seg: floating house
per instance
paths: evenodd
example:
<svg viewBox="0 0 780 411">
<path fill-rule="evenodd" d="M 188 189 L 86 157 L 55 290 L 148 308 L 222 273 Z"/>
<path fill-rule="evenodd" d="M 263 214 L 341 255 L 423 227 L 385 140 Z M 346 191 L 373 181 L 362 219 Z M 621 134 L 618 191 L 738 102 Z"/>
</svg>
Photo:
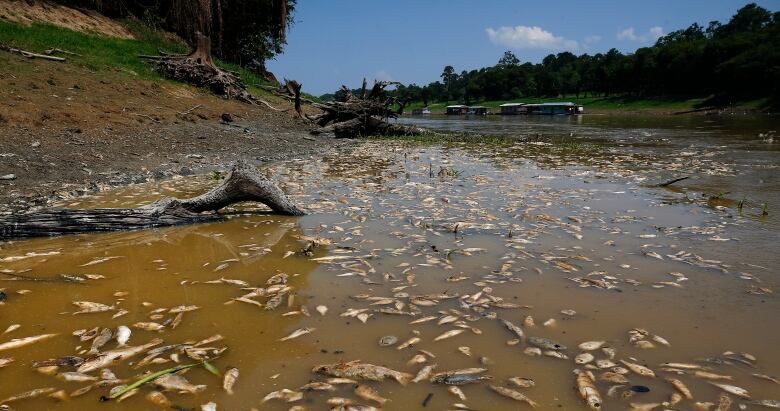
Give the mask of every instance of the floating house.
<svg viewBox="0 0 780 411">
<path fill-rule="evenodd" d="M 469 110 L 469 107 L 465 105 L 451 105 L 446 107 L 446 114 L 449 115 L 463 115 L 468 114 Z"/>
<path fill-rule="evenodd" d="M 549 102 L 551 103 L 529 104 L 526 105 L 527 113 L 530 114 L 555 115 L 561 114 L 570 115 L 580 114 L 584 113 L 584 107 L 571 102 Z"/>
<path fill-rule="evenodd" d="M 425 108 L 416 108 L 412 110 L 412 115 L 428 115 L 432 113 L 428 107 L 423 107 Z"/>
<path fill-rule="evenodd" d="M 487 107 L 481 106 L 472 106 L 468 107 L 468 114 L 475 115 L 487 115 L 488 111 Z"/>
<path fill-rule="evenodd" d="M 527 114 L 527 103 L 505 103 L 500 105 L 500 114 L 505 115 L 510 115 Z"/>
</svg>

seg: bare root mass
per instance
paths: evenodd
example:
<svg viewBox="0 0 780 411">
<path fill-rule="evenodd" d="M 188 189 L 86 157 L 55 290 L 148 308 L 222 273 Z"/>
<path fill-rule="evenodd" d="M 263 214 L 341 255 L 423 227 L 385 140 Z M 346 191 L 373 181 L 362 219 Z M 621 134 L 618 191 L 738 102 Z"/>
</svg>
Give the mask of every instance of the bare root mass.
<svg viewBox="0 0 780 411">
<path fill-rule="evenodd" d="M 376 81 L 369 92 L 364 79 L 362 90 L 358 96 L 354 95 L 348 88 L 342 85 L 342 90 L 347 97 L 342 101 L 335 101 L 324 103 L 314 103 L 313 105 L 324 112 L 317 115 L 307 115 L 306 117 L 320 127 L 315 133 L 333 132 L 337 137 L 348 138 L 376 135 L 418 135 L 427 131 L 418 127 L 393 124 L 386 121 L 390 118 L 396 118 L 399 113 L 390 108 L 397 102 L 392 98 L 384 98 L 382 92 L 386 87 L 398 83 L 383 81 Z"/>
<path fill-rule="evenodd" d="M 184 82 L 207 89 L 218 95 L 230 99 L 234 99 L 254 104 L 255 100 L 246 90 L 246 86 L 236 74 L 218 68 L 214 63 L 211 56 L 211 41 L 209 37 L 197 34 L 197 45 L 194 51 L 187 55 L 175 55 L 161 52 L 159 56 L 140 56 L 156 62 L 157 67 L 163 75 L 174 80 Z"/>
</svg>

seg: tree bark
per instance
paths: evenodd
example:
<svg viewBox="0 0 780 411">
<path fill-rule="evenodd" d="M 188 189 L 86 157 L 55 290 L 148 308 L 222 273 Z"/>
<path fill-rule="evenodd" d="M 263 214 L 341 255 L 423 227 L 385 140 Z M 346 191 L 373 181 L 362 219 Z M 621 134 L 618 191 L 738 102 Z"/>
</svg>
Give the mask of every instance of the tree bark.
<svg viewBox="0 0 780 411">
<path fill-rule="evenodd" d="M 166 198 L 147 205 L 131 209 L 52 209 L 40 212 L 0 217 L 0 239 L 5 239 L 62 235 L 89 232 L 99 232 L 140 229 L 215 221 L 223 219 L 216 211 L 233 204 L 246 201 L 260 202 L 279 214 L 301 216 L 306 213 L 294 204 L 281 189 L 258 172 L 256 168 L 240 160 L 235 164 L 227 178 L 218 186 L 199 196 L 187 199 Z"/>
</svg>

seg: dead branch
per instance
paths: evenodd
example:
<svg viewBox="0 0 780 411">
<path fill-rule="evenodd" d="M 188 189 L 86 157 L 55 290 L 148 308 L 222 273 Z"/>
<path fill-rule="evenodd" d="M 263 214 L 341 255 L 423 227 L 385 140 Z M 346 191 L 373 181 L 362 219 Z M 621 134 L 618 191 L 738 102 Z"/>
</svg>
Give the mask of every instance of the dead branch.
<svg viewBox="0 0 780 411">
<path fill-rule="evenodd" d="M 76 56 L 82 56 L 79 54 L 75 53 L 57 48 L 53 48 L 45 51 L 44 54 L 48 55 L 57 54 L 64 54 Z"/>
<path fill-rule="evenodd" d="M 0 44 L 0 49 L 7 51 L 11 53 L 19 54 L 30 59 L 34 59 L 36 58 L 53 61 L 60 62 L 65 62 L 66 60 L 65 58 L 52 56 L 44 54 L 40 54 L 27 51 L 11 47 L 4 44 Z"/>
</svg>

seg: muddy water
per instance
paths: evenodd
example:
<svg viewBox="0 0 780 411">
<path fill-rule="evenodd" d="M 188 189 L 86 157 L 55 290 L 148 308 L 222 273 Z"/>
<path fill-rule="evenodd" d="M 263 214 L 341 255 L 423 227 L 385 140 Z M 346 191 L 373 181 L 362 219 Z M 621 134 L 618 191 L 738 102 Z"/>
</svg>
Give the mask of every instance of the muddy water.
<svg viewBox="0 0 780 411">
<path fill-rule="evenodd" d="M 22 327 L 1 336 L 0 341 L 54 332 L 56 338 L 0 352 L 0 357 L 16 360 L 0 370 L 0 399 L 44 386 L 72 392 L 92 382 L 66 382 L 30 368 L 33 361 L 83 354 L 93 343 L 71 335 L 75 330 L 126 325 L 133 329 L 128 345 L 139 345 L 161 337 L 164 345 L 196 342 L 218 333 L 224 338 L 207 346 L 227 349 L 211 362 L 222 371 L 234 366 L 241 371 L 232 396 L 223 391 L 221 379 L 198 367 L 183 374 L 191 383 L 208 385 L 198 394 L 165 393 L 173 404 L 193 410 L 212 400 L 223 410 L 286 410 L 297 404 L 313 410 L 329 409 L 326 399 L 342 396 L 367 405 L 352 392 L 354 385 L 339 385 L 334 392 L 307 392 L 301 400 L 289 404 L 277 399 L 261 403 L 268 393 L 328 378 L 312 373 L 313 366 L 357 359 L 415 375 L 424 365 L 437 364 L 436 372 L 481 366 L 492 379 L 460 387 L 468 398 L 462 401 L 435 383 L 365 382 L 389 400 L 383 409 L 452 409 L 457 402 L 477 410 L 530 408 L 490 391 L 488 384 L 509 387 L 508 377 L 533 378 L 536 386 L 517 389 L 545 409 L 586 409 L 574 388 L 574 369 L 594 369 L 594 364 L 574 364 L 580 342 L 603 341 L 615 351 L 614 359 L 644 365 L 656 371 L 656 379 L 627 372 L 630 384 L 606 394 L 612 383 L 597 381 L 606 410 L 629 409 L 630 405 L 668 401 L 675 390 L 663 377 L 675 376 L 689 387 L 694 397 L 669 408 L 691 411 L 695 401 L 718 403 L 721 390 L 689 371 L 660 366 L 667 362 L 695 364 L 734 379 L 722 381 L 748 390 L 754 399 L 780 399 L 780 385 L 750 374 L 780 375 L 778 312 L 777 256 L 764 242 L 778 234 L 773 221 L 719 200 L 680 200 L 681 193 L 649 186 L 648 181 L 662 180 L 676 157 L 660 155 L 650 162 L 646 153 L 578 145 L 555 146 L 539 141 L 530 144 L 429 146 L 394 142 L 367 142 L 345 152 L 277 164 L 268 169 L 297 202 L 307 205 L 311 215 L 295 219 L 263 214 L 261 209 L 236 208 L 225 222 L 138 232 L 42 239 L 2 244 L 0 269 L 17 277 L 0 282 L 8 298 L 0 308 L 0 330 L 14 323 Z M 188 196 L 216 183 L 206 177 L 130 187 L 62 204 L 73 207 L 129 207 L 167 195 Z M 111 387 L 96 387 L 81 396 L 62 402 L 45 396 L 10 403 L 15 409 L 110 410 L 160 409 L 143 398 L 154 387 L 146 386 L 122 402 L 98 402 Z M 526 336 L 549 338 L 566 346 L 565 359 L 523 353 L 530 345 L 502 326 L 500 318 L 522 327 Z M 120 380 L 135 381 L 142 373 L 172 367 L 170 352 L 139 368 L 140 355 L 109 367 Z M 275 309 L 264 309 L 268 296 L 236 300 L 283 272 L 290 290 Z M 178 327 L 146 332 L 132 325 L 141 322 L 165 323 L 176 315 L 167 310 L 181 305 L 199 307 L 184 313 Z M 112 311 L 74 315 L 74 300 L 112 305 Z M 638 327 L 649 332 L 645 343 L 629 343 L 629 331 Z M 723 163 L 690 161 L 686 166 L 712 170 Z M 379 347 L 379 338 L 393 334 L 400 342 L 392 347 Z M 284 342 L 277 341 L 302 327 L 314 331 Z M 417 335 L 421 342 L 399 351 L 397 345 Z M 433 340 L 451 329 L 464 331 L 448 339 Z M 83 281 L 62 283 L 62 274 L 81 277 Z M 424 364 L 407 363 L 422 352 Z M 592 351 L 596 359 L 608 359 L 607 352 Z M 195 362 L 179 352 L 180 363 Z M 732 400 L 759 409 L 732 394 Z M 430 315 L 436 320 L 409 324 Z M 365 316 L 343 316 L 353 309 Z M 729 179 L 728 170 L 714 176 Z M 101 350 L 116 348 L 114 340 Z M 436 324 L 448 315 L 451 323 Z M 651 339 L 655 334 L 670 346 Z"/>
</svg>

